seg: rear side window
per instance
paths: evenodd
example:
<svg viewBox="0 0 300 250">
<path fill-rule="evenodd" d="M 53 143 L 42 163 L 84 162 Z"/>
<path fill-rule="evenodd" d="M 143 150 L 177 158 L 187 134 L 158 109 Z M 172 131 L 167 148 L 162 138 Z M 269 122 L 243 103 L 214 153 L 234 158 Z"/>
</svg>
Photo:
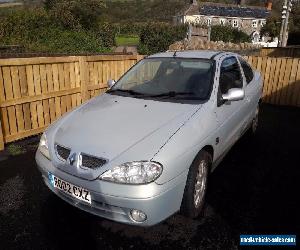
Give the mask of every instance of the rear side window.
<svg viewBox="0 0 300 250">
<path fill-rule="evenodd" d="M 252 80 L 254 76 L 253 71 L 249 64 L 244 60 L 241 58 L 239 58 L 244 74 L 248 85 Z"/>
<path fill-rule="evenodd" d="M 237 59 L 234 57 L 230 57 L 225 59 L 224 59 L 221 65 L 220 79 L 219 86 L 220 84 L 220 89 L 222 94 L 226 94 L 230 88 L 241 88 L 243 87 L 243 83 L 239 65 Z"/>
</svg>

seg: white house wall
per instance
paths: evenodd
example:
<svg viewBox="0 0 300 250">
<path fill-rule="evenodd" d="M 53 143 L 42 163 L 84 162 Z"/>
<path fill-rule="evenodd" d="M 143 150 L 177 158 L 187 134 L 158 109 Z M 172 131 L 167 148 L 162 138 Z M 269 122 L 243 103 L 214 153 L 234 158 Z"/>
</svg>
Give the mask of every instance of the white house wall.
<svg viewBox="0 0 300 250">
<path fill-rule="evenodd" d="M 250 35 L 254 32 L 260 32 L 261 29 L 263 25 L 266 21 L 266 19 L 246 18 L 234 17 L 214 16 L 194 15 L 187 15 L 182 17 L 179 22 L 178 18 L 178 23 L 189 23 L 196 25 L 203 25 L 208 24 L 209 21 L 211 25 L 219 25 L 221 24 L 221 20 L 226 20 L 225 26 L 226 25 L 232 25 L 233 27 L 233 20 L 237 21 L 238 25 L 237 28 L 241 30 Z M 257 26 L 253 27 L 252 23 L 253 19 L 257 21 Z"/>
</svg>

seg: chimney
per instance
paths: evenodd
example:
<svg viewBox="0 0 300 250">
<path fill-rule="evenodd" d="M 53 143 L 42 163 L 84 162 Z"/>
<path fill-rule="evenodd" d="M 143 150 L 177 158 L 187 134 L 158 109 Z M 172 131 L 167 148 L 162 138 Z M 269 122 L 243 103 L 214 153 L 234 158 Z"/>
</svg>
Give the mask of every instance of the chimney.
<svg viewBox="0 0 300 250">
<path fill-rule="evenodd" d="M 269 11 L 273 10 L 272 9 L 272 0 L 266 0 L 265 5 L 266 9 Z"/>
</svg>

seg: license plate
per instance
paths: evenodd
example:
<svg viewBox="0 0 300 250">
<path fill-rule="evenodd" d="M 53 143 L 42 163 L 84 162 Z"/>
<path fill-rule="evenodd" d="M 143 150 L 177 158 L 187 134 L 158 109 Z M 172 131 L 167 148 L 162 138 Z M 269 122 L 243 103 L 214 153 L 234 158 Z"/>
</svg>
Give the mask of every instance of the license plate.
<svg viewBox="0 0 300 250">
<path fill-rule="evenodd" d="M 57 177 L 50 173 L 48 173 L 49 180 L 51 185 L 55 188 L 56 188 L 73 197 L 77 199 L 85 202 L 91 204 L 91 196 L 90 192 L 81 187 L 76 186 Z"/>
</svg>

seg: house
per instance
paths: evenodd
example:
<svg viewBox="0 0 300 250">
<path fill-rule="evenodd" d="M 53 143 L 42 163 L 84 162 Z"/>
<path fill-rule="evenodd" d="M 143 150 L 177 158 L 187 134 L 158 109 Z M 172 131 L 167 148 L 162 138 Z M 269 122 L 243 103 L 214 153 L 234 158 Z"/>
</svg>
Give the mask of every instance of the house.
<svg viewBox="0 0 300 250">
<path fill-rule="evenodd" d="M 209 26 L 216 25 L 229 25 L 242 31 L 252 36 L 254 40 L 259 39 L 260 33 L 261 28 L 266 24 L 266 20 L 270 13 L 272 8 L 272 4 L 271 0 L 267 0 L 265 7 L 242 6 L 239 4 L 224 4 L 205 2 L 199 4 L 196 0 L 192 0 L 188 8 L 183 12 L 174 17 L 174 24 L 191 24 L 195 26 L 200 25 L 205 25 Z"/>
</svg>

